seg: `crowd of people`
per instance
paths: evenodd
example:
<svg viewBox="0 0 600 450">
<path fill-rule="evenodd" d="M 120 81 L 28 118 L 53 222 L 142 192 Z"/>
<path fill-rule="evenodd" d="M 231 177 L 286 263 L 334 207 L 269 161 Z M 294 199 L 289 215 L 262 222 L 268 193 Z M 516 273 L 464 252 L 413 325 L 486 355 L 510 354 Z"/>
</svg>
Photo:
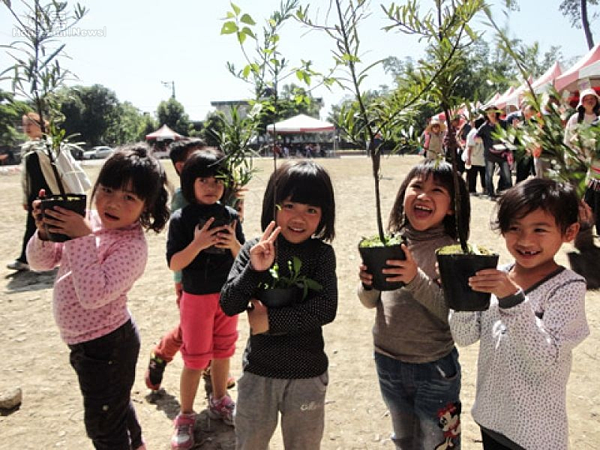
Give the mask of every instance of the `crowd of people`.
<svg viewBox="0 0 600 450">
<path fill-rule="evenodd" d="M 284 162 L 270 176 L 262 202 L 261 236 L 246 240 L 241 212 L 221 202 L 229 176 L 221 153 L 197 138 L 173 143 L 169 155 L 181 182 L 168 207 L 166 172 L 146 144 L 131 144 L 118 149 L 104 164 L 90 194 L 93 208 L 83 216 L 59 206 L 42 212 L 41 199 L 56 190 L 50 183 L 35 184 L 42 171 L 30 152 L 24 160 L 28 212 L 34 231 L 25 237 L 25 258 L 17 260 L 37 271 L 59 267 L 54 287 L 54 314 L 83 395 L 85 428 L 96 449 L 146 449 L 131 396 L 140 345 L 136 324 L 127 307 L 127 293 L 144 272 L 148 251 L 144 230 L 159 232 L 169 223 L 166 251 L 167 266 L 172 270 L 180 322 L 166 333 L 152 352 L 144 380 L 150 389 L 159 390 L 165 369 L 179 350 L 184 364 L 180 380 L 180 411 L 175 419 L 171 443 L 173 450 L 194 448 L 196 394 L 203 375 L 209 379 L 208 413 L 235 428 L 236 449 L 266 450 L 280 420 L 285 448 L 320 449 L 325 423 L 325 399 L 329 377 L 322 327 L 335 320 L 338 304 L 336 257 L 331 243 L 335 236 L 335 198 L 332 180 L 325 168 L 309 158 Z M 493 294 L 490 308 L 484 311 L 466 312 L 449 309 L 435 266 L 435 249 L 457 242 L 453 166 L 442 160 L 447 139 L 443 123 L 434 119 L 427 127 L 424 143 L 425 161 L 415 166 L 400 184 L 389 219 L 389 231 L 403 237 L 404 260 L 388 260 L 383 272 L 389 282 L 402 282 L 401 288 L 381 292 L 372 286 L 373 275 L 364 263 L 358 267 L 357 297 L 365 307 L 377 309 L 373 334 L 376 368 L 382 397 L 390 412 L 393 442 L 398 449 L 459 449 L 461 440 L 461 365 L 457 347 L 480 343 L 476 396 L 472 414 L 481 431 L 484 449 L 568 449 L 566 386 L 571 366 L 571 352 L 589 333 L 585 312 L 586 279 L 557 264 L 554 257 L 564 243 L 574 241 L 583 223 L 593 221 L 599 212 L 596 186 L 600 184 L 600 163 L 592 162 L 585 208 L 571 186 L 545 178 L 533 152 L 533 162 L 516 161 L 517 183 L 512 187 L 512 153 L 493 133 L 499 127 L 517 126 L 536 112 L 524 107 L 521 116 L 503 119 L 494 106 L 462 128 L 459 120 L 452 120 L 452 130 L 459 138 L 467 182 L 460 177 L 458 189 L 466 195 L 461 212 L 462 224 L 470 224 L 469 192 L 475 192 L 479 175 L 481 188 L 492 198 L 500 191 L 495 224 L 515 261 L 499 268 L 480 270 L 468 280 L 472 290 Z M 272 282 L 275 267 L 283 279 L 296 270 L 313 282 L 294 303 L 280 307 L 266 307 L 256 296 Z M 568 120 L 565 141 L 574 146 L 571 123 L 593 123 L 598 117 L 599 99 L 595 91 L 583 91 L 577 114 Z M 230 377 L 230 363 L 238 336 L 237 317 L 246 313 L 251 332 L 243 356 L 243 374 L 237 382 Z M 66 242 L 52 242 L 50 232 L 68 236 Z M 231 398 L 227 389 L 238 382 L 238 399 Z M 497 189 L 492 182 L 496 165 L 501 171 Z M 28 134 L 34 143 L 43 136 L 36 130 Z M 27 116 L 36 128 L 40 117 Z M 296 258 L 302 262 L 301 268 L 292 267 Z"/>
<path fill-rule="evenodd" d="M 579 100 L 574 112 L 569 116 L 569 108 L 562 106 L 557 98 L 549 96 L 545 99 L 541 111 L 536 111 L 534 106 L 524 101 L 520 109 L 509 114 L 492 103 L 484 106 L 482 115 L 469 117 L 457 116 L 452 118 L 450 131 L 446 131 L 446 125 L 437 117 L 433 117 L 428 124 L 422 136 L 422 153 L 427 160 L 450 159 L 447 147 L 449 133 L 453 134 L 458 144 L 457 163 L 459 172 L 466 174 L 469 190 L 473 194 L 495 199 L 499 193 L 531 176 L 548 179 L 551 155 L 544 153 L 541 145 L 524 145 L 524 151 L 516 151 L 519 146 L 519 141 L 510 143 L 498 137 L 498 131 L 535 125 L 539 123 L 538 116 L 548 115 L 553 102 L 562 114 L 564 129 L 564 144 L 579 149 L 577 129 L 580 123 L 591 124 L 598 121 L 600 116 L 600 97 L 594 89 L 590 88 L 580 92 Z M 496 172 L 499 176 L 497 185 L 493 185 Z M 481 189 L 477 190 L 477 178 Z M 599 167 L 600 163 L 593 163 Z"/>
</svg>

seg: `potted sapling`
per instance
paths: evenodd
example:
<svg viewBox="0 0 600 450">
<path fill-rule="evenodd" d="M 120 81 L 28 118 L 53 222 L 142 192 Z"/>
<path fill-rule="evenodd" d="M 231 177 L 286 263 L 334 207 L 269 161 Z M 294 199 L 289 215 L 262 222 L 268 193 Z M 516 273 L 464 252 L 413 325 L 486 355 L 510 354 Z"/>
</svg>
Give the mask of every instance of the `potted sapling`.
<svg viewBox="0 0 600 450">
<path fill-rule="evenodd" d="M 318 292 L 322 290 L 322 286 L 317 282 L 301 274 L 302 262 L 299 258 L 294 256 L 291 261 L 288 261 L 288 276 L 283 276 L 276 262 L 269 271 L 272 280 L 260 284 L 257 298 L 266 306 L 272 308 L 277 308 L 303 302 L 307 297 L 309 289 Z"/>
<path fill-rule="evenodd" d="M 238 171 L 232 170 L 233 174 L 246 183 L 254 171 L 251 166 L 245 166 L 247 160 L 245 154 L 250 140 L 264 120 L 278 120 L 278 89 L 280 80 L 294 75 L 308 86 L 312 77 L 317 74 L 310 69 L 311 61 L 302 61 L 301 67 L 288 69 L 288 61 L 279 51 L 280 37 L 279 32 L 298 5 L 298 0 L 287 0 L 281 3 L 280 8 L 271 15 L 262 30 L 263 40 L 259 44 L 253 28 L 256 24 L 250 15 L 242 12 L 240 8 L 232 4 L 221 30 L 222 34 L 235 35 L 242 50 L 246 64 L 240 71 L 232 64 L 228 62 L 228 69 L 235 77 L 251 84 L 255 95 L 255 100 L 251 102 L 252 110 L 245 120 L 246 127 L 240 127 L 237 131 L 230 127 L 228 140 L 226 132 L 218 138 L 222 146 L 233 141 L 243 143 L 243 151 L 239 145 L 237 151 L 226 160 L 237 166 Z M 307 297 L 309 290 L 321 291 L 322 285 L 302 274 L 302 262 L 297 256 L 286 262 L 288 267 L 281 267 L 275 262 L 269 271 L 269 279 L 258 286 L 256 297 L 268 307 L 275 308 L 290 306 L 304 301 Z M 274 147 L 277 142 L 277 129 L 273 123 L 272 141 L 273 171 L 277 171 L 277 153 Z M 248 38 L 257 41 L 254 58 L 245 50 L 244 44 Z M 273 187 L 273 217 L 277 217 L 277 183 Z M 295 101 L 300 104 L 308 99 L 304 94 L 295 95 Z M 232 110 L 232 125 L 241 120 Z"/>
<path fill-rule="evenodd" d="M 69 144 L 64 131 L 55 124 L 58 108 L 54 95 L 70 73 L 60 65 L 59 60 L 63 53 L 65 45 L 57 43 L 57 35 L 64 32 L 79 22 L 86 13 L 85 9 L 77 3 L 72 14 L 67 10 L 67 2 L 51 2 L 45 5 L 37 0 L 31 4 L 23 3 L 27 9 L 23 16 L 16 13 L 10 2 L 3 2 L 16 21 L 19 39 L 7 46 L 14 63 L 1 74 L 9 74 L 15 94 L 25 96 L 34 107 L 37 121 L 42 133 L 42 138 L 38 144 L 30 147 L 42 158 L 48 158 L 55 184 L 57 191 L 42 199 L 42 211 L 58 206 L 74 211 L 81 215 L 85 215 L 86 197 L 83 193 L 91 186 L 89 180 L 70 152 L 74 144 Z M 51 241 L 61 242 L 70 239 L 65 235 L 46 231 Z"/>
<path fill-rule="evenodd" d="M 469 25 L 476 13 L 484 11 L 485 6 L 482 0 L 461 0 L 448 5 L 439 0 L 435 2 L 435 10 L 421 17 L 415 4 L 400 6 L 393 5 L 388 9 L 384 9 L 388 17 L 394 24 L 387 29 L 399 28 L 404 33 L 417 35 L 429 42 L 430 60 L 422 64 L 415 81 L 421 85 L 431 83 L 430 88 L 427 92 L 428 98 L 431 102 L 440 106 L 445 115 L 447 133 L 445 140 L 446 153 L 452 165 L 454 192 L 453 204 L 459 244 L 441 248 L 436 251 L 440 275 L 446 300 L 451 309 L 462 311 L 486 310 L 489 306 L 490 294 L 473 291 L 468 284 L 468 278 L 484 268 L 496 268 L 498 261 L 498 255 L 479 246 L 468 244 L 468 224 L 463 223 L 465 215 L 461 213 L 463 208 L 470 208 L 467 189 L 461 189 L 458 168 L 458 144 L 451 123 L 451 112 L 466 103 L 466 99 L 461 97 L 456 81 L 459 77 L 461 56 L 477 36 Z"/>
</svg>

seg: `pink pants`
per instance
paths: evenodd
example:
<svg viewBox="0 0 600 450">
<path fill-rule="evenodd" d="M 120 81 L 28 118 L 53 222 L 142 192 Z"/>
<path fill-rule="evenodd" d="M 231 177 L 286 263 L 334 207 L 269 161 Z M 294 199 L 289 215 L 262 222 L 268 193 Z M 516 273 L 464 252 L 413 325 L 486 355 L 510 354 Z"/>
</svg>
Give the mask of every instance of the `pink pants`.
<svg viewBox="0 0 600 450">
<path fill-rule="evenodd" d="M 183 340 L 181 352 L 185 367 L 193 369 L 203 370 L 207 367 L 212 359 L 225 359 L 231 357 L 234 353 L 238 335 L 237 328 L 237 316 L 231 317 L 225 315 L 219 304 L 220 293 L 201 295 L 196 295 L 183 292 L 180 304 L 180 324 Z"/>
</svg>

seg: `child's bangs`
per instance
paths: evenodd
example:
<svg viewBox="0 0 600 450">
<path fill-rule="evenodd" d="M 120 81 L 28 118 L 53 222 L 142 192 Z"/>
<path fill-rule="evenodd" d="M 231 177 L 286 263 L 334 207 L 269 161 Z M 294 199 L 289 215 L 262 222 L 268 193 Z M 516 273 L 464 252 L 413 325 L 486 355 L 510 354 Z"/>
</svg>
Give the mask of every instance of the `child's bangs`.
<svg viewBox="0 0 600 450">
<path fill-rule="evenodd" d="M 311 205 L 323 208 L 327 200 L 327 189 L 317 177 L 311 176 L 297 176 L 290 179 L 288 184 L 281 189 L 281 195 L 278 203 L 289 198 L 293 202 Z"/>
<path fill-rule="evenodd" d="M 413 178 L 419 178 L 428 179 L 429 177 L 433 177 L 433 181 L 438 185 L 443 187 L 452 195 L 454 190 L 452 168 L 448 163 L 430 163 L 428 164 L 423 164 L 415 167 L 415 172 Z"/>
<path fill-rule="evenodd" d="M 151 185 L 148 181 L 152 175 L 152 168 L 141 165 L 119 165 L 115 164 L 111 169 L 103 172 L 98 180 L 98 183 L 109 188 L 133 192 L 140 199 L 145 200 L 149 198 L 153 193 Z"/>
</svg>

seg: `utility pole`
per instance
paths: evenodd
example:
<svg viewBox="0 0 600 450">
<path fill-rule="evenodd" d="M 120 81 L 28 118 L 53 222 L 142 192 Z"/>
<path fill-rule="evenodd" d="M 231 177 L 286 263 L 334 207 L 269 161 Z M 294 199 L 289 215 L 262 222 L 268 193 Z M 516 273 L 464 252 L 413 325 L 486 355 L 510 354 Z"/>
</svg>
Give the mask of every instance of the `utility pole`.
<svg viewBox="0 0 600 450">
<path fill-rule="evenodd" d="M 175 82 L 173 81 L 161 81 L 162 85 L 168 88 L 170 87 L 171 89 L 171 98 L 175 99 Z"/>
</svg>

